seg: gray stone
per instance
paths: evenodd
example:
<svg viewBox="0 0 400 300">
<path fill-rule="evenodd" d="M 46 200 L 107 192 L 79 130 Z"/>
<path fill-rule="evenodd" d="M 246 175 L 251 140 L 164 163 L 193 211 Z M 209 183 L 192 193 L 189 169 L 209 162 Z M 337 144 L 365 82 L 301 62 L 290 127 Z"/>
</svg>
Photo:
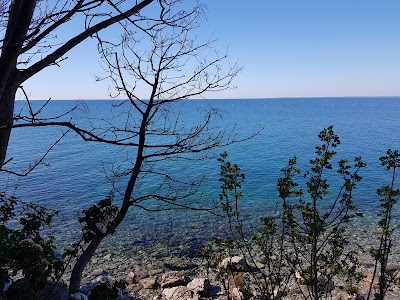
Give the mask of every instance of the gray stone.
<svg viewBox="0 0 400 300">
<path fill-rule="evenodd" d="M 177 271 L 172 271 L 162 275 L 161 281 L 160 283 L 162 288 L 168 288 L 180 286 L 185 285 L 186 281 L 186 278 L 183 272 Z"/>
</svg>

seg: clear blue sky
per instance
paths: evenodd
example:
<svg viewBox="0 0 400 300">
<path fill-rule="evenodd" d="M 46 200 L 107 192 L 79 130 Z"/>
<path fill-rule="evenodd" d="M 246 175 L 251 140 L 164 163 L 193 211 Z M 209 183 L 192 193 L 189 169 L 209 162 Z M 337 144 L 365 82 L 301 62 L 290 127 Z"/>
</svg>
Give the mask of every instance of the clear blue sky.
<svg viewBox="0 0 400 300">
<path fill-rule="evenodd" d="M 254 0 L 250 1 L 228 0 L 202 0 L 208 6 L 207 17 L 202 26 L 202 35 L 218 37 L 221 46 L 229 46 L 230 58 L 233 62 L 237 60 L 244 68 L 236 80 L 237 89 L 211 95 L 215 98 L 311 97 L 328 96 L 392 96 L 400 95 L 400 0 L 394 0 Z M 30 94 L 31 99 L 108 99 L 108 83 L 94 83 L 94 75 L 101 72 L 94 42 L 88 41 L 69 54 L 68 61 L 62 62 L 61 67 L 52 67 L 37 75 L 24 85 Z"/>
</svg>

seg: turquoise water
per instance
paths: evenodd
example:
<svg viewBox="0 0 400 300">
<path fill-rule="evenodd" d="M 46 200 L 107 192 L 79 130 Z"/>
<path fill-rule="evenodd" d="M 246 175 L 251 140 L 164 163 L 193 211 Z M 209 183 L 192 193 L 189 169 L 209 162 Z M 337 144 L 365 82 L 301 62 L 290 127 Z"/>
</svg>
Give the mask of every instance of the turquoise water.
<svg viewBox="0 0 400 300">
<path fill-rule="evenodd" d="M 225 100 L 193 100 L 180 107 L 181 124 L 187 126 L 202 118 L 202 111 L 212 107 L 217 108 L 222 116 L 215 120 L 215 126 L 230 129 L 234 128 L 239 137 L 246 137 L 259 130 L 258 135 L 246 141 L 217 149 L 212 154 L 216 157 L 225 150 L 229 153 L 229 160 L 238 164 L 247 176 L 243 188 L 244 198 L 240 205 L 249 224 L 256 226 L 259 216 L 271 211 L 279 200 L 276 185 L 280 172 L 290 158 L 296 155 L 301 169 L 306 170 L 310 159 L 314 158 L 314 147 L 319 144 L 317 133 L 331 124 L 341 139 L 337 157 L 352 159 L 359 155 L 369 164 L 362 173 L 363 179 L 354 195 L 355 202 L 367 217 L 359 222 L 363 226 L 372 224 L 379 208 L 379 200 L 375 192 L 378 187 L 388 183 L 389 176 L 380 165 L 378 159 L 389 148 L 400 149 L 400 98 L 386 98 L 308 98 Z M 111 191 L 124 186 L 124 179 L 113 187 L 107 179 L 111 169 L 121 164 L 127 164 L 126 159 L 134 154 L 134 150 L 92 143 L 86 143 L 70 132 L 46 157 L 46 165 L 41 165 L 26 177 L 20 178 L 7 174 L 1 174 L 1 179 L 9 195 L 14 194 L 26 201 L 34 201 L 60 211 L 60 219 L 53 229 L 64 233 L 65 238 L 76 236 L 76 220 L 78 212 L 101 199 Z M 204 213 L 173 211 L 161 213 L 151 213 L 133 207 L 116 238 L 121 237 L 125 246 L 150 243 L 161 240 L 169 241 L 180 240 L 188 244 L 197 243 L 223 227 L 223 221 Z M 13 157 L 11 168 L 16 171 L 39 159 L 49 146 L 57 140 L 61 133 L 61 128 L 14 129 L 10 143 L 9 156 Z M 207 175 L 201 191 L 206 200 L 218 199 L 219 186 L 218 181 L 219 165 L 215 158 L 206 161 L 186 163 L 184 167 L 176 162 L 160 162 L 158 166 L 185 177 Z M 101 124 L 99 119 L 111 117 L 112 102 L 107 101 L 86 101 L 86 111 L 75 114 L 74 119 L 82 126 L 90 126 L 89 118 L 95 118 L 91 122 L 95 125 Z M 52 101 L 43 114 L 50 115 L 62 112 L 75 105 L 75 101 Z M 157 184 L 145 178 L 137 193 L 143 192 Z M 330 176 L 333 187 L 339 183 L 338 177 Z M 16 105 L 17 110 L 26 109 L 24 101 Z M 189 201 L 197 201 L 199 196 L 193 196 Z M 113 121 L 124 122 L 120 116 Z M 42 102 L 34 102 L 38 107 Z M 116 202 L 120 199 L 117 192 Z"/>
</svg>

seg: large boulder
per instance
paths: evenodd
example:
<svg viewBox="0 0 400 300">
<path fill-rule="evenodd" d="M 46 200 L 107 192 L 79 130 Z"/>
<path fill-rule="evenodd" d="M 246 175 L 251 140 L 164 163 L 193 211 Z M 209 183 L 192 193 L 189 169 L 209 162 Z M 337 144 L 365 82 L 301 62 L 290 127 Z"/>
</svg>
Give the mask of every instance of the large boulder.
<svg viewBox="0 0 400 300">
<path fill-rule="evenodd" d="M 187 287 L 183 286 L 175 286 L 177 287 L 165 288 L 162 293 L 164 297 L 168 300 L 192 300 L 194 295 L 193 292 L 188 290 Z"/>
<path fill-rule="evenodd" d="M 186 285 L 186 281 L 187 279 L 183 272 L 179 271 L 172 271 L 164 274 L 163 274 L 161 279 L 160 284 L 162 288 L 168 288 Z"/>
</svg>

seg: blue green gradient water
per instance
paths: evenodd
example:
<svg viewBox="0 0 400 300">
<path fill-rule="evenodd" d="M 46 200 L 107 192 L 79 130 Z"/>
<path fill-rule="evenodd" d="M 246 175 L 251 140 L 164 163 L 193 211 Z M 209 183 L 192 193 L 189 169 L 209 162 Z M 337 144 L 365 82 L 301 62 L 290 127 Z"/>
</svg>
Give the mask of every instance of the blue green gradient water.
<svg viewBox="0 0 400 300">
<path fill-rule="evenodd" d="M 359 223 L 359 228 L 372 225 L 379 207 L 379 200 L 375 192 L 377 188 L 389 182 L 389 174 L 381 167 L 378 159 L 388 148 L 400 149 L 400 98 L 380 98 L 298 98 L 276 99 L 198 100 L 188 101 L 182 109 L 183 122 L 190 123 L 199 117 L 199 110 L 214 107 L 220 110 L 223 119 L 216 120 L 218 126 L 235 127 L 238 135 L 247 136 L 260 129 L 260 133 L 250 140 L 215 150 L 215 156 L 224 151 L 229 152 L 229 160 L 238 164 L 247 176 L 242 190 L 245 196 L 241 203 L 244 214 L 250 224 L 257 224 L 260 216 L 271 211 L 279 200 L 276 185 L 280 172 L 290 158 L 296 155 L 301 169 L 306 170 L 310 159 L 314 158 L 314 147 L 319 144 L 317 133 L 331 124 L 341 139 L 337 157 L 352 159 L 359 155 L 369 164 L 361 174 L 363 179 L 354 195 L 354 200 L 360 209 L 367 217 Z M 103 198 L 113 188 L 106 178 L 104 170 L 123 161 L 128 150 L 94 143 L 86 143 L 73 134 L 68 134 L 46 158 L 47 166 L 42 165 L 26 177 L 20 178 L 6 174 L 0 175 L 9 195 L 14 194 L 27 201 L 34 201 L 60 211 L 60 221 L 53 229 L 62 233 L 67 237 L 76 235 L 76 220 L 79 211 Z M 118 236 L 125 247 L 139 244 L 154 243 L 160 240 L 171 241 L 175 240 L 189 244 L 202 241 L 223 227 L 223 222 L 209 215 L 196 212 L 179 212 L 150 213 L 134 208 L 124 222 Z M 19 129 L 13 130 L 9 151 L 15 163 L 12 167 L 15 171 L 38 159 L 60 135 L 60 128 Z M 217 181 L 219 169 L 216 159 L 190 165 L 188 171 L 194 174 L 207 174 L 209 179 L 204 184 L 203 191 L 209 198 L 218 199 L 219 185 Z M 87 101 L 87 116 L 102 118 L 109 116 L 111 101 Z M 66 110 L 74 105 L 75 101 L 52 101 L 44 114 L 53 115 Z M 332 186 L 339 184 L 337 177 L 331 176 Z M 17 104 L 17 110 L 24 108 L 26 104 L 22 102 Z M 87 120 L 81 117 L 80 122 L 84 125 Z M 174 168 L 171 164 L 165 164 L 165 168 Z M 147 182 L 141 188 L 145 190 Z M 398 222 L 398 213 L 394 218 Z M 38 107 L 41 102 L 34 102 Z"/>
</svg>

